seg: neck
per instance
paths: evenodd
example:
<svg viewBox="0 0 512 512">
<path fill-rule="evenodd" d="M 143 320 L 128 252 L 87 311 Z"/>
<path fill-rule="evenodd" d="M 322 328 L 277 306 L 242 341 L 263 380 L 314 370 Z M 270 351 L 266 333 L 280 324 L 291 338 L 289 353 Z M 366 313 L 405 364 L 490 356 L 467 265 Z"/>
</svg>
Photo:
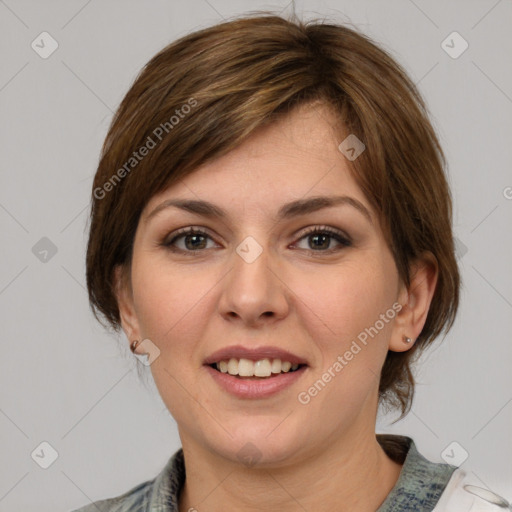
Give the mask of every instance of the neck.
<svg viewBox="0 0 512 512">
<path fill-rule="evenodd" d="M 336 510 L 340 512 L 357 510 L 361 512 L 375 512 L 386 498 L 398 479 L 402 466 L 389 458 L 378 442 L 373 431 L 326 443 L 323 450 L 316 451 L 314 455 L 303 459 L 298 463 L 269 468 L 247 467 L 229 460 L 198 450 L 196 445 L 192 451 L 183 443 L 187 477 L 179 499 L 179 512 L 204 509 L 213 512 L 229 510 L 242 510 L 250 512 L 277 510 L 284 512 L 302 510 L 314 510 L 320 512 Z"/>
</svg>

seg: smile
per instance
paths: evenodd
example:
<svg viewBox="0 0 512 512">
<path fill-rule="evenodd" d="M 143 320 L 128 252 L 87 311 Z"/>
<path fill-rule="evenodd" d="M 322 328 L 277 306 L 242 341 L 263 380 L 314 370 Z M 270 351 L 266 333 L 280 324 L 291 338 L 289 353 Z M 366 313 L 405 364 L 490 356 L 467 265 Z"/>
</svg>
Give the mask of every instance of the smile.
<svg viewBox="0 0 512 512">
<path fill-rule="evenodd" d="M 265 358 L 255 361 L 244 358 L 231 358 L 211 364 L 211 367 L 218 370 L 223 373 L 227 373 L 233 376 L 245 377 L 268 378 L 277 374 L 292 372 L 296 371 L 300 366 L 305 366 L 296 363 L 294 364 L 288 361 L 281 361 L 281 359 L 273 359 Z"/>
</svg>

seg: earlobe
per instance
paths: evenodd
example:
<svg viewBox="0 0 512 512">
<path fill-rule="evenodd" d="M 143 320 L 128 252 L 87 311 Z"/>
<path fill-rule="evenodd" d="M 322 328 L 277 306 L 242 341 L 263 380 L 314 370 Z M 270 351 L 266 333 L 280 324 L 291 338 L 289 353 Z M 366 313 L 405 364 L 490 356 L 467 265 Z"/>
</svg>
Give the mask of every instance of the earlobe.
<svg viewBox="0 0 512 512">
<path fill-rule="evenodd" d="M 122 327 L 128 340 L 139 339 L 139 328 L 137 319 L 134 308 L 132 290 L 126 275 L 126 269 L 118 264 L 114 270 L 114 277 L 116 298 L 117 300 Z"/>
<path fill-rule="evenodd" d="M 408 350 L 413 346 L 415 341 L 421 333 L 426 321 L 434 293 L 436 288 L 438 276 L 438 269 L 437 260 L 429 251 L 411 265 L 411 273 L 410 284 L 407 288 L 404 284 L 399 295 L 399 301 L 402 306 L 402 308 L 396 317 L 392 335 L 389 345 L 389 350 L 400 352 Z"/>
</svg>

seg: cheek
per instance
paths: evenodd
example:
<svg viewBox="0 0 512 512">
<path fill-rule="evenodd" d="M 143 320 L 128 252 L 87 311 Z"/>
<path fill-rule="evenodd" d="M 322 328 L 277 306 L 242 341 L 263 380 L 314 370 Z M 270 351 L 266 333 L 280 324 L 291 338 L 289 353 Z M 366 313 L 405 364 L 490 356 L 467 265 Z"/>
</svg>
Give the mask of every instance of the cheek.
<svg viewBox="0 0 512 512">
<path fill-rule="evenodd" d="M 336 268 L 331 268 L 328 272 L 320 270 L 314 274 L 301 274 L 300 281 L 296 282 L 297 289 L 302 290 L 300 294 L 304 302 L 322 323 L 329 345 L 335 344 L 340 347 L 355 338 L 366 329 L 372 326 L 380 319 L 380 315 L 385 313 L 391 308 L 396 296 L 394 292 L 396 288 L 395 274 L 392 268 L 384 268 L 383 262 L 378 260 L 358 259 L 358 261 L 349 262 Z M 389 324 L 387 322 L 382 331 L 386 331 Z"/>
<path fill-rule="evenodd" d="M 135 262 L 132 276 L 134 292 L 136 313 L 140 323 L 141 335 L 149 338 L 162 348 L 171 349 L 170 340 L 181 340 L 191 337 L 198 318 L 204 317 L 203 309 L 208 300 L 208 292 L 217 280 L 213 277 L 199 272 L 195 273 L 189 270 L 185 273 L 154 261 L 146 263 L 141 261 L 140 263 Z"/>
<path fill-rule="evenodd" d="M 388 268 L 384 270 L 382 262 L 375 261 L 372 266 L 366 258 L 366 263 L 358 262 L 341 266 L 335 271 L 300 277 L 303 281 L 301 288 L 303 303 L 298 317 L 311 319 L 306 327 L 310 335 L 314 337 L 318 352 L 319 366 L 309 381 L 304 383 L 301 398 L 311 400 L 310 405 L 315 408 L 328 424 L 354 421 L 363 404 L 374 397 L 381 369 L 387 353 L 388 342 L 395 314 L 392 306 L 396 298 L 395 274 Z"/>
</svg>

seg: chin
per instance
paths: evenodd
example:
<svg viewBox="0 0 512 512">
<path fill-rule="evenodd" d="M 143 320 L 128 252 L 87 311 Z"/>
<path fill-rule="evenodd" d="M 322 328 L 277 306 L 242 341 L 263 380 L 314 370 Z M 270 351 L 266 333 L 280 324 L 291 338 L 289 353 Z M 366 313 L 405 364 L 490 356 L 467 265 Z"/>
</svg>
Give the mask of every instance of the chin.
<svg viewBox="0 0 512 512">
<path fill-rule="evenodd" d="M 241 425 L 237 432 L 231 432 L 234 437 L 224 436 L 223 441 L 214 442 L 213 451 L 235 463 L 240 463 L 246 467 L 265 468 L 284 466 L 290 464 L 297 458 L 299 447 L 303 445 L 300 439 L 295 438 L 288 428 L 278 432 L 277 426 L 280 422 L 275 422 L 269 427 L 267 422 L 263 422 L 264 427 L 260 424 L 251 428 Z"/>
</svg>

